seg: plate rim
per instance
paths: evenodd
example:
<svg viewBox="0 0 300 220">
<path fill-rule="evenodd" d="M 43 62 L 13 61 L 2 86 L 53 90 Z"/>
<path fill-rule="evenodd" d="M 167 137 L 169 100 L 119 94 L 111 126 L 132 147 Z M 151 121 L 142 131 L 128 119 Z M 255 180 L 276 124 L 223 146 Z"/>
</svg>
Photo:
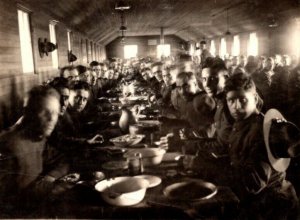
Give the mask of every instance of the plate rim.
<svg viewBox="0 0 300 220">
<path fill-rule="evenodd" d="M 216 195 L 218 191 L 218 187 L 214 184 L 213 183 L 200 180 L 187 180 L 179 182 L 178 182 L 171 184 L 167 186 L 163 189 L 163 193 L 167 198 L 175 200 L 193 201 L 196 202 L 196 201 L 200 201 L 204 200 L 209 199 Z M 175 189 L 176 186 L 184 184 L 193 183 L 193 182 L 198 183 L 205 183 L 211 185 L 214 189 L 209 188 L 213 191 L 211 193 L 206 196 L 201 198 L 189 199 L 182 199 L 170 196 L 169 193 L 170 195 L 171 190 Z"/>
</svg>

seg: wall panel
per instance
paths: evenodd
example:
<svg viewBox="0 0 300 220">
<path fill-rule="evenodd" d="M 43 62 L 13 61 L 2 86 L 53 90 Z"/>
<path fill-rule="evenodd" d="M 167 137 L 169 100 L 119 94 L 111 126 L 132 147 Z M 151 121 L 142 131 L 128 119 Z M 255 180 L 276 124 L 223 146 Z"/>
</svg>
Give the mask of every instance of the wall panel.
<svg viewBox="0 0 300 220">
<path fill-rule="evenodd" d="M 138 56 L 141 57 L 145 57 L 149 56 L 152 57 L 156 57 L 156 45 L 148 45 L 148 40 L 156 40 L 156 41 L 158 45 L 160 41 L 160 36 L 141 36 L 139 37 L 126 37 L 125 44 L 128 45 L 138 45 Z M 117 38 L 106 46 L 106 49 L 107 57 L 115 57 L 124 58 L 124 54 L 123 45 L 120 41 L 120 38 Z M 165 44 L 170 44 L 171 46 L 171 55 L 174 56 L 182 52 L 181 45 L 181 43 L 184 41 L 178 37 L 174 35 L 167 35 L 169 36 L 165 36 Z"/>
<path fill-rule="evenodd" d="M 27 92 L 34 86 L 42 83 L 53 77 L 58 76 L 59 69 L 52 68 L 52 59 L 51 54 L 42 58 L 39 56 L 38 49 L 38 38 L 45 38 L 50 39 L 49 32 L 49 21 L 54 19 L 45 12 L 26 5 L 32 12 L 31 17 L 32 38 L 35 67 L 35 73 L 27 74 L 22 74 L 22 66 L 18 25 L 17 6 L 16 1 L 6 0 L 1 0 L 0 3 L 0 84 L 0 130 L 7 128 L 9 126 L 21 116 L 22 112 L 23 100 Z M 67 31 L 68 27 L 64 25 L 63 21 L 60 21 L 56 27 L 56 33 L 58 46 L 59 68 L 69 64 L 67 58 Z M 74 62 L 74 65 L 81 64 L 83 63 L 84 57 L 80 56 L 80 38 L 87 37 L 80 33 L 75 32 L 73 46 L 74 50 L 74 54 L 78 57 L 78 61 Z M 100 55 L 105 57 L 105 53 Z"/>
</svg>

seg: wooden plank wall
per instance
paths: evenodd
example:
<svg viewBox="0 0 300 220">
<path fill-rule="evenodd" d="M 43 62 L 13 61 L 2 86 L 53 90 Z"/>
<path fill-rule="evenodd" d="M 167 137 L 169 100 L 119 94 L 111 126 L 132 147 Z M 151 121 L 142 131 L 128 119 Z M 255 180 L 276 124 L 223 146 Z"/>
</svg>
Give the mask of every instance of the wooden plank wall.
<svg viewBox="0 0 300 220">
<path fill-rule="evenodd" d="M 11 125 L 22 113 L 22 109 L 24 97 L 28 91 L 34 86 L 42 83 L 48 79 L 53 77 L 58 76 L 59 70 L 52 67 L 52 59 L 51 55 L 40 58 L 38 51 L 38 38 L 46 38 L 50 41 L 49 30 L 49 21 L 54 19 L 46 13 L 42 11 L 34 9 L 27 5 L 23 5 L 33 11 L 31 15 L 32 37 L 35 67 L 35 73 L 22 73 L 22 66 L 18 25 L 17 6 L 16 1 L 6 0 L 1 0 L 0 3 L 0 85 L 0 130 L 5 129 Z M 59 22 L 56 27 L 56 33 L 58 45 L 59 68 L 69 64 L 67 60 L 67 28 L 63 22 Z M 81 46 L 80 42 L 82 38 L 84 40 L 88 38 L 82 34 L 77 32 L 73 32 L 73 52 L 79 58 L 73 65 L 81 64 L 86 65 L 86 54 L 80 54 Z M 98 52 L 99 56 L 94 58 L 98 60 L 105 59 L 105 54 L 103 54 L 103 46 L 99 45 L 99 49 L 102 53 Z"/>
<path fill-rule="evenodd" d="M 160 36 L 140 36 L 136 37 L 126 37 L 125 44 L 128 45 L 138 45 L 138 57 L 152 57 L 156 58 L 156 50 L 157 46 L 155 45 L 148 45 L 148 40 L 156 40 L 157 44 L 159 44 L 160 40 Z M 107 56 L 108 57 L 117 57 L 124 58 L 124 55 L 123 44 L 120 43 L 120 38 L 117 38 L 106 46 Z M 182 52 L 181 48 L 181 44 L 184 43 L 187 47 L 187 42 L 184 41 L 178 37 L 174 35 L 169 35 L 165 36 L 165 44 L 170 44 L 171 46 L 171 55 L 174 56 Z"/>
</svg>

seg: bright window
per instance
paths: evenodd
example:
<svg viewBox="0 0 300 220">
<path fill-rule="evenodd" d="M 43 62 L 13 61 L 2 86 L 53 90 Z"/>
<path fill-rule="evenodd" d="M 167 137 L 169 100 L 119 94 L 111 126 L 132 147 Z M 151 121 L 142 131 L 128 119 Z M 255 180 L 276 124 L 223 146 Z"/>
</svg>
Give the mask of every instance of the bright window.
<svg viewBox="0 0 300 220">
<path fill-rule="evenodd" d="M 220 53 L 219 53 L 221 58 L 224 58 L 225 57 L 227 53 L 226 42 L 225 38 L 221 38 Z"/>
<path fill-rule="evenodd" d="M 34 65 L 33 56 L 32 45 L 30 27 L 29 19 L 29 15 L 28 13 L 21 10 L 18 10 L 18 14 L 19 34 L 20 38 L 21 54 L 23 73 L 30 73 L 34 72 Z"/>
<path fill-rule="evenodd" d="M 157 45 L 157 58 L 161 58 L 162 56 L 166 57 L 170 56 L 171 52 L 171 48 L 169 44 L 159 44 L 161 45 Z"/>
<path fill-rule="evenodd" d="M 232 51 L 232 55 L 235 56 L 239 56 L 240 54 L 240 40 L 238 35 L 235 35 L 233 39 Z"/>
<path fill-rule="evenodd" d="M 190 56 L 194 56 L 195 54 L 195 48 L 194 44 L 190 44 L 189 53 Z"/>
<path fill-rule="evenodd" d="M 254 32 L 255 33 L 250 33 L 249 37 L 248 46 L 248 56 L 250 55 L 257 56 L 258 54 L 258 39 L 256 33 Z"/>
<path fill-rule="evenodd" d="M 300 38 L 299 40 L 300 32 L 300 24 L 299 22 L 299 27 L 297 27 L 294 29 L 294 33 L 292 34 L 292 38 L 290 42 L 291 48 L 292 48 L 291 53 L 292 54 L 296 56 L 298 59 L 300 56 Z"/>
<path fill-rule="evenodd" d="M 133 58 L 137 57 L 138 47 L 137 45 L 125 45 L 124 48 L 124 58 L 127 59 Z"/>
<path fill-rule="evenodd" d="M 210 53 L 214 56 L 216 55 L 216 49 L 214 40 L 211 41 L 210 49 Z"/>
<path fill-rule="evenodd" d="M 91 56 L 91 61 L 95 60 L 94 59 L 94 52 L 93 54 L 94 48 L 93 47 L 93 43 L 94 42 L 90 41 L 90 48 L 91 54 L 90 52 Z"/>
<path fill-rule="evenodd" d="M 71 51 L 72 50 L 71 39 L 71 34 L 72 32 L 68 30 L 67 33 L 68 47 L 68 51 Z"/>
<path fill-rule="evenodd" d="M 88 64 L 90 62 L 89 55 L 89 48 L 88 39 L 86 39 L 86 60 Z"/>
<path fill-rule="evenodd" d="M 56 35 L 56 31 L 55 26 L 56 28 L 56 22 L 54 21 L 50 23 L 49 26 L 50 38 L 50 42 L 54 44 L 57 44 Z M 53 68 L 58 68 L 58 54 L 57 49 L 55 50 L 51 53 L 52 59 L 52 64 Z"/>
</svg>

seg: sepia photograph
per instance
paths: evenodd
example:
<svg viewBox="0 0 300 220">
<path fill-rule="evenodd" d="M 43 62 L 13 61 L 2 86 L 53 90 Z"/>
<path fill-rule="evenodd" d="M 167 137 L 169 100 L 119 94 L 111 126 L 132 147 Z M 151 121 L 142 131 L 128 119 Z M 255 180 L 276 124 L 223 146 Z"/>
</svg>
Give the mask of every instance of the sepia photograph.
<svg viewBox="0 0 300 220">
<path fill-rule="evenodd" d="M 0 0 L 0 219 L 159 219 L 236 220 L 300 220 L 300 0 Z"/>
</svg>

